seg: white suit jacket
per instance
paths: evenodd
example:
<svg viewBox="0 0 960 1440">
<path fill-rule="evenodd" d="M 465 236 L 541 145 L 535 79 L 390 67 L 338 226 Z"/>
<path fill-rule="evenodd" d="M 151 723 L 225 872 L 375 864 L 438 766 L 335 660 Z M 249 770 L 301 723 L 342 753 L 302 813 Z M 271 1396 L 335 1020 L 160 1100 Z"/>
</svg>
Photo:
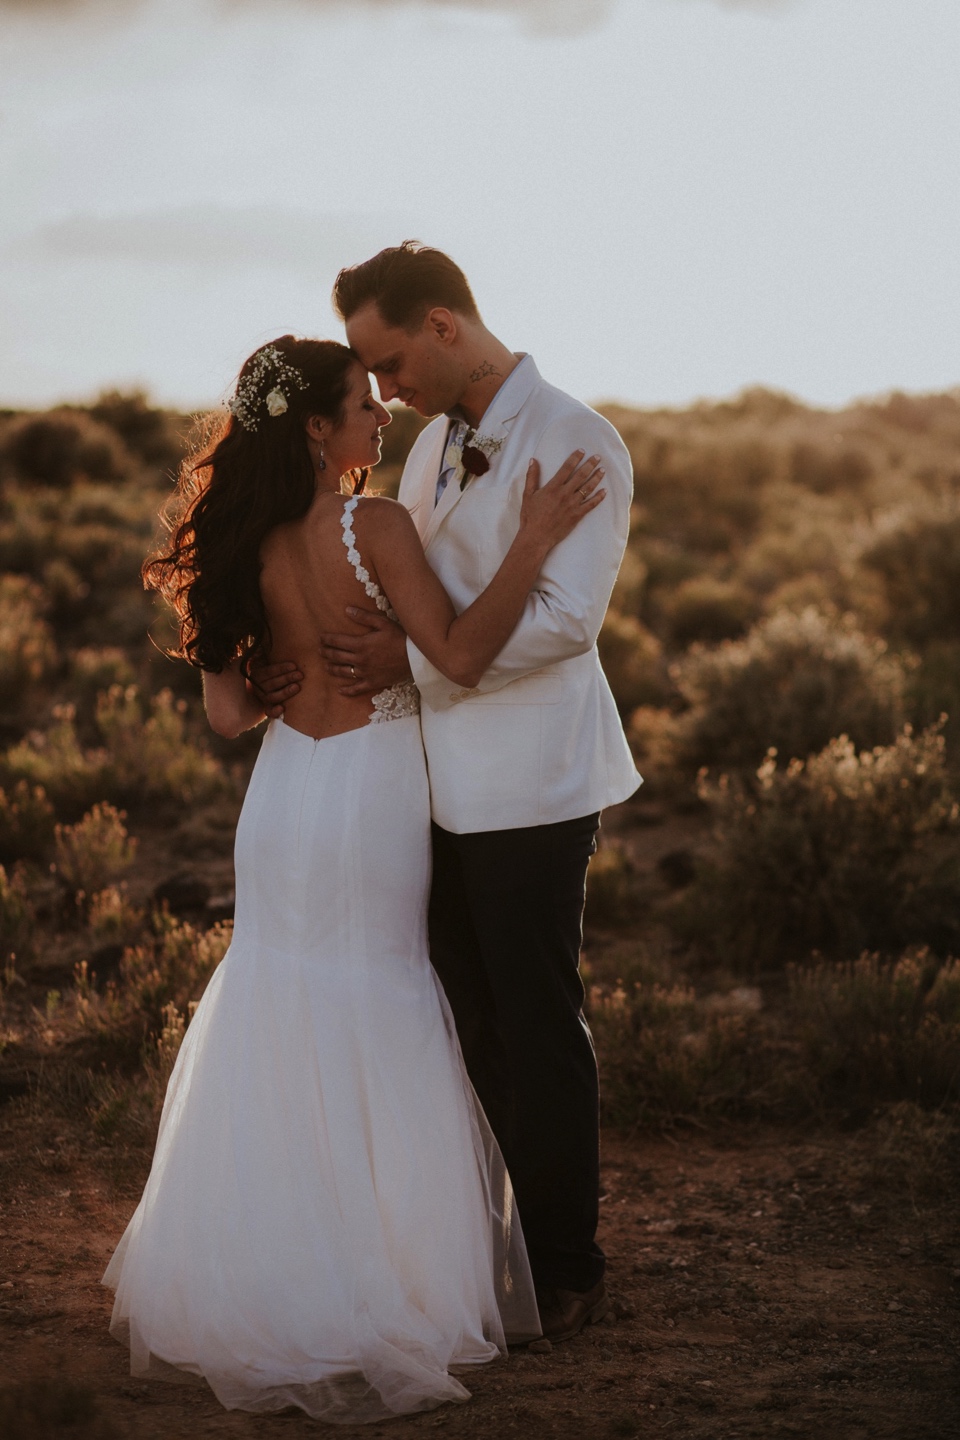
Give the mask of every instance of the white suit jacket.
<svg viewBox="0 0 960 1440">
<path fill-rule="evenodd" d="M 498 392 L 478 427 L 478 435 L 503 440 L 485 475 L 471 477 L 463 491 L 453 478 L 435 504 L 436 481 L 443 459 L 449 420 L 438 416 L 416 439 L 403 473 L 398 497 L 412 514 L 428 558 L 460 613 L 491 581 L 517 531 L 525 472 L 532 456 L 540 462 L 542 482 L 549 479 L 574 449 L 601 454 L 607 498 L 549 555 L 514 633 L 476 688 L 465 691 L 446 678 L 408 641 L 410 664 L 422 697 L 422 724 L 435 821 L 454 833 L 536 826 L 587 815 L 628 797 L 640 783 L 611 692 L 599 664 L 596 642 L 628 537 L 633 472 L 626 448 L 614 428 L 597 413 L 542 380 L 531 357 L 525 356 Z"/>
</svg>

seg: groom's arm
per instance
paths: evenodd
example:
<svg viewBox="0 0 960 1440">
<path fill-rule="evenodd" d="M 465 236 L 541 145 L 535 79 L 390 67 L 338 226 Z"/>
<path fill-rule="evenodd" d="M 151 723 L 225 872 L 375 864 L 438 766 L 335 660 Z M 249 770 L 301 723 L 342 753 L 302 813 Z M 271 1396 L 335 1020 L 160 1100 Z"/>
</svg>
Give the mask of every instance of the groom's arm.
<svg viewBox="0 0 960 1440">
<path fill-rule="evenodd" d="M 518 624 L 508 642 L 471 693 L 488 693 L 557 662 L 589 652 L 596 643 L 628 538 L 633 487 L 632 464 L 618 433 L 601 417 L 579 409 L 549 425 L 533 451 L 545 478 L 552 476 L 575 447 L 599 454 L 605 470 L 606 500 L 549 554 Z M 408 641 L 411 669 L 425 699 L 434 708 L 444 708 L 464 698 Z"/>
</svg>

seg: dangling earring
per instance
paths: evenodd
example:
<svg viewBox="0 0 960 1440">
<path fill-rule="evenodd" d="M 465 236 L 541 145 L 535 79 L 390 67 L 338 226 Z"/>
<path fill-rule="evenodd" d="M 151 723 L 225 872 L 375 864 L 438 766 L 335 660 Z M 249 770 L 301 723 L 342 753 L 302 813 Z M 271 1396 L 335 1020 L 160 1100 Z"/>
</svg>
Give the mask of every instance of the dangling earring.
<svg viewBox="0 0 960 1440">
<path fill-rule="evenodd" d="M 319 441 L 320 449 L 318 464 L 318 469 L 321 471 L 325 471 L 327 467 L 326 461 L 324 455 L 323 439 Z"/>
</svg>

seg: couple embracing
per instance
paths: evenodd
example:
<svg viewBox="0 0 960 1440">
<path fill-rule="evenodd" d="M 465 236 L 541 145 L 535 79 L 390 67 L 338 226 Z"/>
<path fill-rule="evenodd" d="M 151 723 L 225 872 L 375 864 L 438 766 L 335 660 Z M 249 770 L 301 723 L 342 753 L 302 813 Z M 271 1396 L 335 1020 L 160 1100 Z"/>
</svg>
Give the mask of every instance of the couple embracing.
<svg viewBox="0 0 960 1440">
<path fill-rule="evenodd" d="M 632 483 L 628 455 L 611 425 L 541 379 L 530 355 L 513 355 L 485 328 L 464 275 L 443 253 L 407 241 L 339 274 L 333 297 L 351 346 L 285 336 L 251 355 L 209 447 L 184 465 L 170 543 L 145 566 L 146 582 L 170 599 L 180 620 L 181 655 L 203 669 L 207 716 L 228 737 L 271 717 L 237 826 L 235 935 L 191 1022 L 167 1090 L 151 1177 L 103 1280 L 116 1291 L 111 1330 L 130 1345 L 133 1372 L 201 1374 L 226 1406 L 269 1412 L 293 1404 L 326 1421 L 367 1422 L 469 1397 L 459 1375 L 536 1336 L 565 1340 L 607 1311 L 603 1254 L 595 1242 L 599 1184 L 597 1072 L 578 969 L 585 875 L 602 807 L 626 798 L 639 784 L 595 643 L 627 539 Z M 393 398 L 434 419 L 418 437 L 404 469 L 398 502 L 362 493 Z"/>
</svg>

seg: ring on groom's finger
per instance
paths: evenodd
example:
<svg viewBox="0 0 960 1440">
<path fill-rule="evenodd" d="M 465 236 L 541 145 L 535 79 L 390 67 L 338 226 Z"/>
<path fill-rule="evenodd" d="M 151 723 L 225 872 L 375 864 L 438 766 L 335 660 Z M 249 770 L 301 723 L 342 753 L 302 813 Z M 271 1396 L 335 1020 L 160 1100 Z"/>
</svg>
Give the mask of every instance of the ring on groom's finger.
<svg viewBox="0 0 960 1440">
<path fill-rule="evenodd" d="M 351 676 L 356 679 L 356 669 L 352 664 L 350 667 Z"/>
</svg>

